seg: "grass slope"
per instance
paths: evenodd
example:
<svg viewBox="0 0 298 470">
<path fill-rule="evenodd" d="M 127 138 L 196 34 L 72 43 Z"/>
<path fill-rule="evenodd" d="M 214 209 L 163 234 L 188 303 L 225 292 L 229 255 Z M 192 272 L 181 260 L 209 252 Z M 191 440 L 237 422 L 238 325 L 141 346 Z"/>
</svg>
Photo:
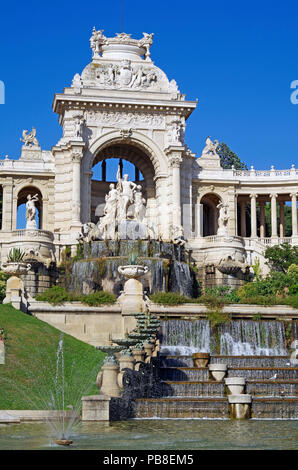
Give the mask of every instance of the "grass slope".
<svg viewBox="0 0 298 470">
<path fill-rule="evenodd" d="M 93 347 L 59 331 L 53 327 L 31 316 L 14 309 L 11 305 L 0 305 L 0 328 L 4 328 L 6 337 L 5 344 L 5 364 L 0 366 L 0 410 L 11 409 L 63 409 L 62 391 L 64 390 L 64 408 L 72 406 L 76 409 L 80 408 L 81 396 L 98 393 L 95 381 L 102 364 L 105 354 L 97 350 Z M 57 364 L 57 352 L 61 339 L 63 343 L 63 362 L 61 354 Z"/>
</svg>

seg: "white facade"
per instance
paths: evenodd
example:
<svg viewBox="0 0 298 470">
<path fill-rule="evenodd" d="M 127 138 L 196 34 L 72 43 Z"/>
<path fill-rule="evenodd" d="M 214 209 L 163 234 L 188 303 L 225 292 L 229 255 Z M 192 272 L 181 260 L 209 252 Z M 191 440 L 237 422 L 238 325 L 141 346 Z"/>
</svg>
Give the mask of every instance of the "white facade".
<svg viewBox="0 0 298 470">
<path fill-rule="evenodd" d="M 109 186 L 109 181 L 92 181 L 92 167 L 98 162 L 113 158 L 129 160 L 143 175 L 142 188 L 146 203 L 146 218 L 155 231 L 156 238 L 174 240 L 184 232 L 185 245 L 192 251 L 193 259 L 204 265 L 224 263 L 228 259 L 245 266 L 253 263 L 255 256 L 261 259 L 266 246 L 287 241 L 298 245 L 297 217 L 298 170 L 293 167 L 288 170 L 276 170 L 272 167 L 269 171 L 221 169 L 216 151 L 203 151 L 201 158 L 196 158 L 184 141 L 186 121 L 197 105 L 197 101 L 187 101 L 174 80 L 170 81 L 162 70 L 155 66 L 150 57 L 150 47 L 153 35 L 145 34 L 139 41 L 122 32 L 113 38 L 105 38 L 102 31 L 93 30 L 90 40 L 93 58 L 80 75 L 76 73 L 70 86 L 54 96 L 53 107 L 62 127 L 62 137 L 50 151 L 42 151 L 37 143 L 24 134 L 21 158 L 17 160 L 6 158 L 0 162 L 0 182 L 3 192 L 2 229 L 0 233 L 1 255 L 2 262 L 13 245 L 40 252 L 41 259 L 59 261 L 62 248 L 68 245 L 75 247 L 83 224 L 96 220 L 96 207 L 103 202 Z M 38 194 L 40 221 L 39 230 L 16 230 L 17 208 L 28 195 Z M 290 202 L 292 206 L 292 231 L 286 238 L 284 218 L 284 202 Z M 227 214 L 225 232 L 218 236 L 218 204 L 225 205 Z M 264 209 L 266 202 L 271 202 L 271 233 L 266 233 Z M 250 219 L 246 214 L 246 207 L 250 208 Z"/>
</svg>

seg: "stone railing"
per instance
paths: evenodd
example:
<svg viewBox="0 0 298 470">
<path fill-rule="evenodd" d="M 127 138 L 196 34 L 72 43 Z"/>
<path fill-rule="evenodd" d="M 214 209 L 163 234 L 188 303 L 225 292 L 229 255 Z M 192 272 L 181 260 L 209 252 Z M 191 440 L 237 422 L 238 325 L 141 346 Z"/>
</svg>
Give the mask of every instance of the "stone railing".
<svg viewBox="0 0 298 470">
<path fill-rule="evenodd" d="M 279 245 L 279 244 L 288 243 L 293 245 L 294 243 L 294 241 L 292 237 L 274 237 L 276 238 L 266 237 L 261 238 L 259 237 L 255 238 L 245 237 L 245 240 L 246 242 L 251 241 L 255 241 L 260 243 L 266 246 Z"/>
<path fill-rule="evenodd" d="M 22 241 L 30 239 L 31 241 L 35 240 L 47 242 L 53 242 L 54 236 L 52 232 L 45 230 L 33 230 L 20 229 L 16 230 L 10 231 L 5 232 L 0 230 L 0 242 L 7 242 L 18 241 L 16 240 Z"/>
<path fill-rule="evenodd" d="M 292 169 L 278 170 L 274 169 L 273 165 L 270 170 L 255 170 L 253 166 L 252 165 L 250 170 L 237 170 L 233 169 L 233 176 L 239 177 L 268 178 L 272 177 L 275 178 L 293 177 L 298 176 L 298 168 L 297 170 L 293 164 L 291 168 Z"/>
</svg>

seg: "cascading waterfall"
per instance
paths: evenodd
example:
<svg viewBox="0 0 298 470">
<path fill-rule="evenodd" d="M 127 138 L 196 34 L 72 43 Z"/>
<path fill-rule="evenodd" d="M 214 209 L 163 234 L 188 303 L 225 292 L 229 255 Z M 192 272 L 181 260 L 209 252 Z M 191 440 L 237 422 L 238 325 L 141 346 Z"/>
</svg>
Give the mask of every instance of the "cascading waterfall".
<svg viewBox="0 0 298 470">
<path fill-rule="evenodd" d="M 105 241 L 101 240 L 90 243 L 85 243 L 81 246 L 79 254 L 81 258 L 74 261 L 71 274 L 70 289 L 77 294 L 88 294 L 101 288 L 118 296 L 123 288 L 123 279 L 118 272 L 118 266 L 127 264 L 130 255 L 133 254 L 138 258 L 138 262 L 148 267 L 150 275 L 144 276 L 142 281 L 145 289 L 152 293 L 169 290 L 187 296 L 193 296 L 195 283 L 190 268 L 189 264 L 185 262 L 185 255 L 183 247 L 168 243 L 152 240 L 123 240 L 115 241 L 111 240 Z"/>
<path fill-rule="evenodd" d="M 216 333 L 220 339 L 220 349 L 219 354 L 224 355 L 255 356 L 253 355 L 276 356 L 287 356 L 285 336 L 285 330 L 283 322 L 277 321 L 232 320 L 234 321 L 220 324 L 216 329 Z M 211 347 L 216 341 L 215 332 L 211 330 L 210 324 L 208 320 L 170 320 L 162 322 L 162 329 L 161 350 L 163 354 L 180 355 L 187 355 L 197 352 L 212 352 Z"/>
<path fill-rule="evenodd" d="M 220 353 L 224 355 L 251 355 L 278 356 L 287 355 L 287 351 L 285 347 L 285 332 L 284 323 L 277 321 L 260 321 L 238 320 L 220 325 L 219 331 L 220 337 Z"/>
<path fill-rule="evenodd" d="M 210 326 L 208 320 L 197 320 L 193 321 L 183 320 L 170 320 L 162 322 L 162 328 L 161 351 L 163 354 L 180 355 L 190 355 L 195 352 L 210 352 Z"/>
</svg>

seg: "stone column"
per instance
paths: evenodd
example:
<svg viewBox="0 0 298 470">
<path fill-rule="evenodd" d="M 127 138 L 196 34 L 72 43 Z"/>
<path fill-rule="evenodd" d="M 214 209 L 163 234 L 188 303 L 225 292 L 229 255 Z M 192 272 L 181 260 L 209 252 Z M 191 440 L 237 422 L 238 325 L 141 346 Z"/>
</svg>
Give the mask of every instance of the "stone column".
<svg viewBox="0 0 298 470">
<path fill-rule="evenodd" d="M 182 159 L 180 153 L 173 153 L 170 158 L 170 164 L 172 168 L 172 181 L 173 211 L 172 218 L 174 226 L 179 227 L 181 226 L 181 204 L 180 185 L 181 187 L 180 180 L 180 166 Z"/>
<path fill-rule="evenodd" d="M 284 201 L 280 201 L 279 203 L 280 207 L 280 228 L 279 235 L 280 237 L 284 237 L 285 235 L 285 220 L 284 205 Z"/>
<path fill-rule="evenodd" d="M 270 193 L 271 203 L 271 236 L 272 238 L 276 238 L 278 237 L 277 230 L 277 207 L 276 203 L 277 195 L 276 193 L 272 193 L 271 195 Z"/>
<path fill-rule="evenodd" d="M 265 201 L 260 201 L 260 234 L 260 238 L 264 238 L 265 236 Z"/>
<path fill-rule="evenodd" d="M 290 194 L 292 201 L 292 237 L 297 237 L 298 233 L 297 224 L 297 193 L 294 193 Z"/>
<path fill-rule="evenodd" d="M 203 237 L 203 204 L 196 204 L 196 231 L 195 236 L 198 237 Z"/>
<path fill-rule="evenodd" d="M 251 194 L 250 196 L 251 200 L 251 238 L 257 238 L 257 223 L 256 204 L 256 198 L 259 196 L 255 194 Z"/>
<path fill-rule="evenodd" d="M 240 210 L 241 216 L 240 214 L 241 224 L 240 222 L 241 228 L 241 235 L 242 237 L 246 237 L 246 201 L 240 201 Z"/>
<path fill-rule="evenodd" d="M 13 189 L 12 182 L 12 178 L 7 178 L 8 181 L 6 181 L 2 184 L 3 192 L 2 213 L 2 230 L 4 231 L 8 231 L 12 230 L 12 195 Z"/>
<path fill-rule="evenodd" d="M 80 176 L 81 172 L 81 168 L 82 152 L 74 151 L 72 154 L 73 171 L 72 192 L 72 228 L 80 229 L 81 225 L 80 215 L 81 201 L 81 178 Z"/>
</svg>

